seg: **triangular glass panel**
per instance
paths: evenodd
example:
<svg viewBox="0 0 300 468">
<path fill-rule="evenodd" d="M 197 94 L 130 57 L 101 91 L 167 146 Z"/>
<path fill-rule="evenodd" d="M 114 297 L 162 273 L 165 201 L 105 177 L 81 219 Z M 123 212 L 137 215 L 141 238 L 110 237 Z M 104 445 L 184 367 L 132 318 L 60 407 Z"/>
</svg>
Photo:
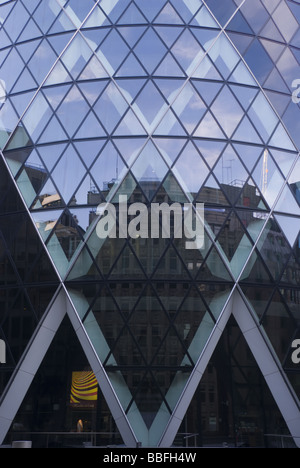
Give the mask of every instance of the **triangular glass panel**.
<svg viewBox="0 0 300 468">
<path fill-rule="evenodd" d="M 158 186 L 165 176 L 168 170 L 167 166 L 163 159 L 155 147 L 152 142 L 149 142 L 142 151 L 133 165 L 131 169 L 133 174 L 142 187 L 145 192 L 148 196 L 153 189 L 153 185 Z"/>
<path fill-rule="evenodd" d="M 154 138 L 153 141 L 158 150 L 163 157 L 166 163 L 171 167 L 181 151 L 184 145 L 185 145 L 187 141 L 188 140 L 180 138 L 176 139 Z"/>
<path fill-rule="evenodd" d="M 99 60 L 94 54 L 91 59 L 90 59 L 85 67 L 79 77 L 79 80 L 84 80 L 97 79 L 99 80 L 104 78 L 108 78 L 108 74 Z M 101 85 L 102 86 L 101 82 L 97 82 L 98 88 L 102 91 Z M 90 87 L 95 87 L 95 83 L 90 83 Z M 98 92 L 98 96 L 100 94 L 99 90 Z"/>
<path fill-rule="evenodd" d="M 111 25 L 111 21 L 107 18 L 107 13 L 109 13 L 108 9 L 101 9 L 99 5 L 97 5 L 93 10 L 86 20 L 83 25 L 84 28 L 92 28 L 96 27 L 99 31 L 99 26 L 106 26 Z M 113 6 L 109 7 L 113 9 Z"/>
<path fill-rule="evenodd" d="M 167 46 L 168 47 L 172 47 L 172 46 L 177 39 L 179 35 L 180 35 L 182 31 L 182 27 L 177 27 L 175 26 L 171 28 L 167 26 L 155 26 L 155 31 L 159 34 L 160 38 L 164 41 Z"/>
<path fill-rule="evenodd" d="M 75 25 L 73 23 L 70 19 L 69 17 L 64 10 L 62 10 L 48 32 L 48 34 L 52 34 L 63 33 L 67 31 L 72 31 L 76 29 Z"/>
<path fill-rule="evenodd" d="M 64 34 L 48 36 L 50 35 L 47 36 L 48 43 L 49 42 L 56 53 L 58 57 L 60 56 L 72 37 L 74 35 L 71 33 L 66 33 Z M 42 3 L 39 4 L 42 5 Z"/>
<path fill-rule="evenodd" d="M 275 291 L 267 310 L 262 320 L 262 326 L 266 332 L 271 343 L 277 355 L 281 362 L 283 362 L 286 353 L 289 347 L 291 341 L 294 335 L 297 322 L 293 320 L 289 311 L 279 291 Z M 284 328 L 285 332 L 284 339 L 278 340 L 277 333 L 274 333 L 274 329 L 279 320 L 280 322 L 280 328 Z"/>
<path fill-rule="evenodd" d="M 32 212 L 31 211 L 31 215 L 36 227 L 38 230 L 43 240 L 46 241 L 58 221 L 58 220 L 62 214 L 62 210 L 46 210 L 48 211 Z"/>
<path fill-rule="evenodd" d="M 225 139 L 226 138 L 224 134 L 214 118 L 210 111 L 207 111 L 207 112 L 197 128 L 194 133 L 195 138 L 196 137 L 217 138 Z"/>
<path fill-rule="evenodd" d="M 295 198 L 288 185 L 285 185 L 281 194 L 274 208 L 275 212 L 276 211 L 282 212 L 286 214 L 290 214 L 298 216 L 300 216 L 300 208 Z"/>
<path fill-rule="evenodd" d="M 143 138 L 117 138 L 113 140 L 113 142 L 116 147 L 118 151 L 126 162 L 128 166 L 131 166 L 135 160 L 137 156 L 141 151 L 144 146 L 144 145 L 147 140 Z"/>
<path fill-rule="evenodd" d="M 273 284 L 273 279 L 263 263 L 259 254 L 254 251 L 253 252 L 248 260 L 246 265 L 243 266 L 243 270 L 240 277 L 240 282 L 245 283 L 266 284 Z"/>
<path fill-rule="evenodd" d="M 254 39 L 254 40 L 251 44 L 246 52 L 245 51 L 244 57 L 245 61 L 260 84 L 263 84 L 272 70 L 274 66 L 273 62 L 258 39 Z"/>
<path fill-rule="evenodd" d="M 224 26 L 231 17 L 235 12 L 237 7 L 235 2 L 232 0 L 226 0 L 226 1 L 221 3 L 221 4 L 218 3 L 213 0 L 207 0 L 207 5 L 210 9 L 221 25 Z"/>
<path fill-rule="evenodd" d="M 57 59 L 57 55 L 54 52 L 48 41 L 44 39 L 39 46 L 27 64 L 28 68 L 34 77 L 37 83 L 41 85 L 44 80 L 47 77 L 49 70 L 53 64 L 54 65 Z"/>
<path fill-rule="evenodd" d="M 252 178 L 264 197 L 269 206 L 272 207 L 272 206 L 278 195 L 279 190 L 284 185 L 284 180 L 280 172 L 274 162 L 268 150 L 265 150 L 259 160 L 252 174 Z"/>
<path fill-rule="evenodd" d="M 188 83 L 187 83 L 176 98 L 172 105 L 173 110 L 176 113 L 182 124 L 185 127 L 187 134 L 191 135 L 192 134 L 203 115 L 206 110 L 206 106 L 203 101 L 193 87 Z"/>
<path fill-rule="evenodd" d="M 27 70 L 29 69 L 25 68 L 24 69 L 15 84 L 12 90 L 15 93 L 22 91 L 27 88 L 28 89 L 33 88 L 33 89 L 38 87 L 37 83 L 32 76 L 32 74 Z"/>
<path fill-rule="evenodd" d="M 33 101 L 30 105 L 25 114 L 22 121 L 24 126 L 31 138 L 32 142 L 36 142 L 39 138 L 44 129 L 46 128 L 53 114 L 53 111 L 44 97 L 43 97 L 42 93 L 38 93 Z"/>
<path fill-rule="evenodd" d="M 278 148 L 281 148 L 293 151 L 296 149 L 292 141 L 281 123 L 279 123 L 269 143 L 272 146 L 274 146 Z"/>
<path fill-rule="evenodd" d="M 207 313 L 207 321 L 205 329 L 206 333 L 206 338 L 205 342 L 202 342 L 202 347 L 197 349 L 197 345 L 194 350 L 195 354 L 195 359 L 197 359 L 199 355 L 199 350 L 201 353 L 203 345 L 205 345 L 212 328 L 214 327 L 214 320 L 217 320 L 221 313 L 232 291 L 232 285 L 221 282 L 220 283 L 214 282 L 212 286 L 203 282 L 196 282 L 196 285 L 201 296 L 204 302 L 208 306 L 210 313 L 209 317 Z M 189 351 L 191 352 L 191 348 Z"/>
<path fill-rule="evenodd" d="M 193 71 L 192 76 L 194 78 L 206 79 L 211 80 L 223 81 L 223 79 L 221 75 L 217 70 L 212 61 L 207 55 L 205 55 L 196 69 Z"/>
<path fill-rule="evenodd" d="M 160 12 L 158 16 L 155 19 L 155 23 L 168 24 L 173 24 L 171 25 L 180 24 L 184 25 L 184 23 L 171 4 L 168 2 Z"/>
<path fill-rule="evenodd" d="M 64 202 L 62 198 L 57 189 L 49 177 L 45 184 L 37 195 L 32 204 L 31 210 L 47 209 L 48 208 L 64 206 Z"/>
<path fill-rule="evenodd" d="M 273 69 L 271 73 L 269 75 L 267 79 L 264 84 L 264 88 L 268 88 L 274 91 L 284 93 L 289 92 L 288 89 L 289 89 L 287 85 L 280 74 L 277 69 Z"/>
<path fill-rule="evenodd" d="M 146 29 L 146 26 L 143 26 L 135 25 L 134 29 L 130 26 L 119 26 L 118 29 L 119 32 L 122 36 L 125 41 L 129 46 L 129 47 L 134 48 L 134 47 L 141 37 Z"/>
<path fill-rule="evenodd" d="M 142 0 L 136 0 L 136 4 L 146 17 L 151 23 L 153 20 L 158 14 L 166 3 L 166 0 L 157 0 L 151 4 L 146 3 Z"/>
<path fill-rule="evenodd" d="M 274 42 L 275 44 L 275 41 L 282 42 L 282 37 L 275 24 L 273 18 L 270 18 L 268 22 L 266 23 L 264 27 L 260 32 L 260 36 L 265 37 L 269 39 L 271 39 L 271 41 L 261 41 L 265 44 L 268 42 Z"/>
<path fill-rule="evenodd" d="M 225 131 L 228 137 L 230 138 L 244 114 L 243 110 L 227 86 L 225 86 L 214 101 L 211 107 L 211 111 L 214 115 L 217 121 L 221 124 L 223 131 Z"/>
<path fill-rule="evenodd" d="M 160 135 L 163 136 L 168 135 L 181 137 L 179 136 L 186 136 L 187 134 L 178 118 L 177 118 L 172 109 L 169 109 L 165 114 L 161 121 L 153 133 L 156 136 Z"/>
<path fill-rule="evenodd" d="M 83 165 L 74 148 L 70 145 L 66 150 L 52 172 L 53 179 L 54 179 L 59 191 L 67 205 L 70 202 L 74 193 L 80 182 L 83 178 L 86 172 L 86 169 Z"/>
<path fill-rule="evenodd" d="M 145 279 L 145 276 L 140 264 L 131 248 L 127 245 L 126 245 L 119 256 L 118 260 L 110 271 L 109 280 L 113 280 L 115 279 L 119 281 L 129 281 L 133 279 Z M 144 256 L 143 249 L 146 243 L 140 242 L 140 249 L 138 250 L 139 256 L 139 260 L 143 261 L 142 260 Z"/>
<path fill-rule="evenodd" d="M 232 136 L 233 141 L 234 140 L 252 143 L 258 144 L 262 144 L 263 143 L 257 132 L 247 116 L 246 117 L 245 115 L 240 124 Z"/>
<path fill-rule="evenodd" d="M 136 100 L 140 92 L 145 92 L 143 91 L 142 91 L 147 81 L 146 89 L 149 85 L 149 81 L 144 78 L 138 78 L 140 77 L 134 79 L 122 78 L 120 79 L 116 78 L 115 82 L 116 82 L 119 89 L 126 100 L 129 104 L 133 104 L 131 103 Z"/>
<path fill-rule="evenodd" d="M 143 36 L 135 47 L 134 51 L 137 57 L 146 69 L 148 73 L 152 74 L 155 69 L 158 65 L 168 50 L 153 29 L 149 28 Z M 144 7 L 143 12 L 144 14 Z"/>
<path fill-rule="evenodd" d="M 82 121 L 87 114 L 90 108 L 86 101 L 77 87 L 73 86 L 65 98 L 63 102 L 59 107 L 57 111 L 57 116 L 64 128 L 64 129 L 69 136 L 72 137 Z"/>
<path fill-rule="evenodd" d="M 136 7 L 134 3 L 130 3 L 130 4 L 120 18 L 117 24 L 120 25 L 124 24 L 127 25 L 132 24 L 136 25 L 139 24 L 147 24 L 148 22 L 145 18 L 140 10 Z"/>
<path fill-rule="evenodd" d="M 177 180 L 171 172 L 169 172 L 167 176 L 164 180 L 162 185 L 161 190 L 163 189 L 166 193 L 167 194 L 170 201 L 173 202 L 185 203 L 189 203 L 190 201 L 185 193 L 184 193 Z"/>
<path fill-rule="evenodd" d="M 44 131 L 41 135 L 38 141 L 39 144 L 48 143 L 67 140 L 70 138 L 68 136 L 62 127 L 55 114 L 49 121 Z"/>
<path fill-rule="evenodd" d="M 300 254 L 298 257 L 298 261 L 296 257 L 293 252 L 289 257 L 279 281 L 280 281 L 281 286 L 283 284 L 288 285 L 288 287 L 292 287 L 291 286 L 295 287 L 299 286 L 300 264 Z M 296 251 L 300 252 L 300 234 L 297 240 L 294 247 L 294 251 Z"/>
<path fill-rule="evenodd" d="M 139 117 L 142 122 L 146 119 L 146 127 L 151 127 L 155 126 L 155 124 L 161 117 L 162 113 L 167 107 L 166 101 L 151 80 L 147 82 L 147 83 L 134 101 L 133 108 L 135 112 Z"/>
<path fill-rule="evenodd" d="M 43 89 L 43 93 L 55 111 L 57 108 L 66 96 L 72 86 L 69 84 L 67 85 L 62 85 L 55 87 L 44 87 Z"/>
<path fill-rule="evenodd" d="M 19 171 L 21 167 L 25 162 L 28 158 L 32 151 L 32 148 L 24 148 L 22 149 L 10 151 L 6 151 L 4 152 L 5 158 L 13 175 L 15 176 Z M 13 144 L 21 143 L 22 140 L 24 135 L 22 129 L 20 127 L 19 132 L 15 133 L 15 134 L 12 141 L 10 142 Z M 8 149 L 10 146 L 9 144 Z"/>
<path fill-rule="evenodd" d="M 94 164 L 92 166 L 90 170 L 98 187 L 101 191 L 107 195 L 112 187 L 119 182 L 122 178 L 126 170 L 126 167 L 123 160 L 114 145 L 109 141 L 102 149 Z"/>
<path fill-rule="evenodd" d="M 263 316 L 266 310 L 270 300 L 274 292 L 274 287 L 262 286 L 257 285 L 253 286 L 251 285 L 241 284 L 241 288 L 247 300 L 251 305 L 253 309 L 256 313 L 258 318 L 261 319 Z"/>
<path fill-rule="evenodd" d="M 245 168 L 239 159 L 237 155 L 232 146 L 228 146 L 221 156 L 218 162 L 214 168 L 214 174 L 221 185 L 227 196 L 232 202 L 234 204 L 236 200 L 240 193 L 241 189 L 246 182 L 249 176 Z"/>
<path fill-rule="evenodd" d="M 154 260 L 148 269 L 149 276 L 151 275 L 153 281 L 166 281 L 166 278 L 170 277 L 173 280 L 171 281 L 183 279 L 188 280 L 190 279 L 190 271 L 188 271 L 189 263 L 188 261 L 186 266 L 184 262 L 177 253 L 177 251 L 171 243 L 167 248 L 168 241 L 167 239 L 158 239 L 157 245 L 153 244 L 153 258 Z M 195 256 L 194 251 L 186 251 L 190 253 L 190 261 L 192 261 Z M 156 254 L 158 246 L 159 248 L 161 257 L 159 259 L 159 255 Z M 174 244 L 180 243 L 181 239 L 174 240 Z"/>
<path fill-rule="evenodd" d="M 134 393 L 134 410 L 130 406 L 127 410 L 128 417 L 130 417 L 130 411 L 136 412 L 136 407 L 137 407 L 144 421 L 147 428 L 150 429 L 151 426 L 160 407 L 161 407 L 163 400 L 162 390 L 158 384 L 154 379 L 152 375 L 154 373 L 147 372 L 141 379 L 139 383 L 138 389 Z"/>
<path fill-rule="evenodd" d="M 249 25 L 240 11 L 236 11 L 233 17 L 226 26 L 226 30 L 238 32 L 240 32 L 244 34 L 254 35 L 253 31 L 252 30 Z"/>
<path fill-rule="evenodd" d="M 16 181 L 21 192 L 28 207 L 31 205 L 36 195 L 40 190 L 48 176 L 46 171 L 40 159 L 37 155 L 36 151 L 33 151 L 30 156 L 27 160 L 21 173 L 17 176 Z"/>
<path fill-rule="evenodd" d="M 180 275 L 187 279 L 190 277 L 195 278 L 204 262 L 208 251 L 211 245 L 211 241 L 205 232 L 204 234 L 204 242 L 201 249 L 195 249 L 191 250 L 186 248 L 186 237 L 178 238 L 173 239 L 172 243 L 174 250 L 171 246 L 162 259 L 155 274 L 155 278 L 165 279 L 163 275 L 167 276 L 173 261 L 174 265 L 178 268 L 174 270 L 172 277 L 180 279 Z M 162 269 L 165 268 L 165 271 Z"/>
<path fill-rule="evenodd" d="M 210 281 L 216 282 L 225 281 L 231 282 L 233 281 L 232 277 L 229 272 L 230 271 L 230 267 L 226 260 L 221 258 L 220 254 L 215 247 L 212 247 L 204 261 L 200 266 L 197 272 L 197 276 L 196 277 L 197 281 L 203 282 Z"/>
<path fill-rule="evenodd" d="M 234 204 L 238 207 L 244 207 L 250 209 L 258 209 L 258 211 L 253 214 L 254 218 L 255 216 L 259 219 L 265 219 L 267 214 L 263 212 L 268 210 L 261 193 L 252 179 L 253 178 L 249 178 L 245 184 L 238 198 Z"/>
<path fill-rule="evenodd" d="M 76 26 L 79 27 L 86 17 L 90 12 L 95 5 L 95 2 L 92 0 L 88 0 L 84 2 L 84 4 L 79 3 L 75 0 L 69 0 L 66 6 L 65 4 L 65 0 L 59 0 L 59 2 L 65 8 L 68 13 L 68 14 Z"/>
<path fill-rule="evenodd" d="M 218 24 L 213 17 L 206 7 L 204 4 L 189 23 L 194 26 L 208 27 L 215 28 L 219 28 Z"/>
<path fill-rule="evenodd" d="M 43 145 L 38 147 L 37 150 L 44 164 L 49 172 L 51 172 L 51 171 L 58 160 L 64 151 L 67 145 L 66 143 L 64 144 L 59 144 L 47 145 L 49 146 Z"/>
<path fill-rule="evenodd" d="M 47 249 L 61 277 L 64 277 L 68 270 L 70 261 L 82 241 L 81 233 L 77 228 L 77 224 L 69 212 L 66 210 L 57 222 L 50 236 L 46 242 Z"/>
<path fill-rule="evenodd" d="M 100 48 L 101 52 L 109 63 L 111 67 L 114 72 L 118 69 L 128 55 L 130 50 L 120 34 L 114 29 L 112 29 L 105 39 L 101 44 Z"/>
<path fill-rule="evenodd" d="M 276 63 L 286 46 L 283 44 L 279 42 L 275 42 L 274 38 L 272 38 L 272 41 L 261 39 L 260 40 L 261 43 L 270 56 L 273 62 Z M 270 19 L 269 23 L 274 25 L 274 24 Z"/>
<path fill-rule="evenodd" d="M 173 167 L 173 173 L 176 178 L 184 190 L 187 195 L 192 199 L 194 198 L 200 189 L 209 172 L 209 170 L 206 164 L 201 157 L 193 144 L 189 142 L 185 147 L 182 152 L 179 158 Z"/>
<path fill-rule="evenodd" d="M 174 319 L 173 324 L 177 332 L 187 349 L 186 355 L 179 353 L 178 358 L 181 360 L 177 363 L 187 365 L 192 364 L 187 353 L 190 348 L 192 356 L 195 364 L 205 343 L 204 336 L 207 340 L 208 336 L 204 332 L 207 326 L 210 332 L 214 322 L 211 316 L 208 308 L 201 296 L 198 289 L 194 286 L 192 286 L 185 297 L 178 310 Z M 199 355 L 195 354 L 196 341 L 197 342 Z M 202 340 L 200 339 L 200 335 L 202 335 Z"/>
<path fill-rule="evenodd" d="M 199 150 L 202 156 L 205 160 L 211 169 L 215 164 L 221 153 L 225 147 L 226 143 L 222 142 L 206 140 L 195 140 L 194 142 Z"/>
<path fill-rule="evenodd" d="M 283 233 L 287 239 L 291 247 L 293 248 L 295 243 L 298 239 L 300 230 L 300 226 L 299 219 L 295 217 L 287 216 L 276 214 L 274 214 L 274 216 L 281 228 Z"/>
<path fill-rule="evenodd" d="M 248 115 L 259 134 L 265 143 L 267 142 L 274 131 L 276 126 L 278 123 L 278 118 L 267 100 L 261 92 L 260 92 L 255 99 L 248 112 Z"/>
<path fill-rule="evenodd" d="M 258 160 L 259 157 L 262 156 L 263 152 L 263 148 L 261 147 L 254 146 L 250 145 L 245 145 L 237 143 L 233 143 L 232 145 L 234 149 L 245 166 L 248 172 L 251 173 Z"/>
<path fill-rule="evenodd" d="M 57 85 L 61 83 L 72 82 L 73 80 L 60 60 L 58 60 L 55 65 L 52 69 L 49 75 L 44 83 L 45 86 L 52 85 Z"/>
<path fill-rule="evenodd" d="M 240 57 L 224 34 L 221 34 L 217 40 L 208 52 L 209 57 L 211 58 L 217 69 L 222 75 L 226 80 L 236 67 L 240 59 Z"/>
<path fill-rule="evenodd" d="M 185 74 L 183 70 L 178 64 L 174 58 L 170 53 L 168 53 L 163 60 L 154 73 L 154 76 L 163 76 L 176 77 L 176 78 L 185 76 Z"/>
<path fill-rule="evenodd" d="M 132 52 L 126 59 L 116 73 L 116 77 L 122 77 L 133 76 L 133 75 L 141 77 L 142 76 L 146 76 L 147 74 L 146 70 L 145 70 L 141 64 L 133 54 Z"/>
<path fill-rule="evenodd" d="M 116 86 L 112 83 L 110 83 L 100 97 L 94 106 L 94 110 L 101 122 L 104 127 L 109 134 L 115 129 L 121 118 L 125 113 L 128 108 L 128 104 L 125 100 Z"/>
<path fill-rule="evenodd" d="M 195 38 L 186 28 L 179 38 L 173 46 L 171 50 L 173 56 L 178 62 L 187 75 L 190 75 L 196 68 L 201 59 L 204 57 L 204 51 L 197 40 Z"/>
<path fill-rule="evenodd" d="M 258 240 L 257 245 L 260 254 L 273 277 L 277 281 L 282 274 L 284 268 L 286 263 L 287 258 L 291 252 L 291 248 L 288 243 L 285 237 L 281 233 L 281 229 L 274 217 L 271 217 L 268 221 L 263 231 Z M 272 255 L 270 255 L 270 245 L 271 247 Z"/>
<path fill-rule="evenodd" d="M 85 119 L 82 123 L 78 131 L 75 133 L 74 138 L 80 139 L 83 138 L 95 138 L 106 137 L 107 135 L 105 131 L 97 118 L 92 110 L 87 114 L 87 115 Z"/>
<path fill-rule="evenodd" d="M 299 205 L 300 205 L 300 175 L 299 177 L 300 171 L 300 160 L 298 157 L 298 160 L 292 171 L 291 175 L 290 175 L 288 180 L 288 184 L 296 199 Z"/>
<path fill-rule="evenodd" d="M 256 81 L 247 67 L 243 61 L 240 61 L 239 63 L 234 70 L 228 80 L 234 83 L 238 83 L 240 85 L 245 84 L 243 85 L 248 85 L 253 87 L 257 87 L 257 83 Z"/>
<path fill-rule="evenodd" d="M 105 138 L 104 140 L 83 141 L 79 141 L 73 142 L 74 145 L 86 167 L 89 168 L 94 161 L 96 156 L 102 149 L 102 148 L 106 142 Z"/>
<path fill-rule="evenodd" d="M 229 86 L 231 90 L 234 94 L 242 106 L 245 111 L 247 111 L 249 107 L 252 103 L 256 96 L 258 92 L 258 88 L 256 88 L 241 86 L 233 84 Z"/>
<path fill-rule="evenodd" d="M 92 176 L 88 174 L 81 183 L 70 203 L 71 206 L 85 205 L 94 206 L 94 207 L 105 201 Z M 90 207 L 91 216 L 92 218 L 92 211 Z"/>
<path fill-rule="evenodd" d="M 208 177 L 208 178 L 200 190 L 197 196 L 196 201 L 202 203 L 210 205 L 216 205 L 229 206 L 229 202 L 225 194 L 216 180 L 213 174 Z"/>
<path fill-rule="evenodd" d="M 218 83 L 193 79 L 191 81 L 194 86 L 197 90 L 199 94 L 208 107 L 210 105 L 220 90 L 222 84 Z"/>
</svg>

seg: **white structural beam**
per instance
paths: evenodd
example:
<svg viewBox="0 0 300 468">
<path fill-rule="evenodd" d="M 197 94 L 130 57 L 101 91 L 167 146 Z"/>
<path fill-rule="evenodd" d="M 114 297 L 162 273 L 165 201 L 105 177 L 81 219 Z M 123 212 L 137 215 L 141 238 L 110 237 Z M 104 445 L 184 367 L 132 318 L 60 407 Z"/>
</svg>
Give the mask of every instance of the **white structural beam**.
<svg viewBox="0 0 300 468">
<path fill-rule="evenodd" d="M 251 313 L 251 308 L 250 304 L 246 303 L 237 291 L 234 298 L 233 311 L 233 315 L 242 332 L 247 343 L 261 371 L 272 394 L 295 442 L 298 447 L 300 447 L 300 408 L 299 401 L 292 387 L 287 379 L 280 363 L 266 335 L 256 319 L 254 313 Z"/>
<path fill-rule="evenodd" d="M 27 392 L 56 333 L 66 313 L 65 300 L 65 296 L 64 291 L 60 290 L 51 303 L 48 310 L 27 347 L 8 385 L 4 394 L 0 400 L 0 444 L 2 444 L 5 437 Z"/>
<path fill-rule="evenodd" d="M 203 375 L 209 361 L 216 347 L 220 337 L 232 313 L 261 371 L 277 405 L 288 427 L 296 445 L 300 448 L 300 406 L 299 401 L 292 387 L 288 381 L 272 347 L 266 335 L 255 318 L 255 313 L 252 313 L 251 306 L 244 301 L 238 289 L 236 289 L 233 293 L 213 331 L 177 404 L 172 414 L 168 424 L 159 444 L 159 447 L 168 447 L 172 444 L 185 415 L 191 401 Z"/>
</svg>

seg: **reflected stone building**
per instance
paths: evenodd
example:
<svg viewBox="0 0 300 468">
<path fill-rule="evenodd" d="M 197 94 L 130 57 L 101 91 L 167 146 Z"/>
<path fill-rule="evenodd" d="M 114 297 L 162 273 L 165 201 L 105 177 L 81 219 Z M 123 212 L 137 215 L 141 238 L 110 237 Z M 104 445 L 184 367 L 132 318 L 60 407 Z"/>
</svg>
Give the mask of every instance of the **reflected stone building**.
<svg viewBox="0 0 300 468">
<path fill-rule="evenodd" d="M 0 363 L 0 444 L 9 444 L 14 440 L 32 440 L 34 447 L 102 446 L 120 443 L 129 447 L 209 446 L 226 443 L 236 446 L 273 447 L 279 440 L 287 446 L 300 446 L 300 364 L 292 356 L 300 336 L 300 105 L 291 98 L 299 75 L 300 47 L 300 4 L 290 0 L 12 0 L 0 2 L 0 274 L 0 337 L 6 348 L 6 362 Z M 150 210 L 151 204 L 204 204 L 204 245 L 199 249 L 187 250 L 184 238 L 164 237 L 97 236 L 100 203 L 118 204 L 119 196 L 127 196 L 128 207 L 140 202 Z"/>
</svg>

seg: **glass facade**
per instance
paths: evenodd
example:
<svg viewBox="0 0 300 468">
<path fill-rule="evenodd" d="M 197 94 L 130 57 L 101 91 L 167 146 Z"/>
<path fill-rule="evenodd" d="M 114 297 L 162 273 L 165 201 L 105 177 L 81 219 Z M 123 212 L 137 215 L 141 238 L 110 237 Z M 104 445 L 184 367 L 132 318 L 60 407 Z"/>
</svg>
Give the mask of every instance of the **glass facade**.
<svg viewBox="0 0 300 468">
<path fill-rule="evenodd" d="M 28 436 L 39 447 L 117 444 L 151 446 L 228 444 L 270 447 L 279 442 L 300 447 L 300 365 L 296 354 L 300 332 L 300 65 L 300 2 L 289 0 L 1 0 L 0 5 L 0 137 L 1 159 L 0 184 L 0 302 L 0 338 L 7 352 L 0 365 L 0 444 Z M 186 238 L 177 234 L 175 206 L 183 216 L 188 206 L 193 208 L 193 234 L 199 206 L 204 206 L 202 246 L 187 248 Z M 158 232 L 152 235 L 153 207 L 165 210 L 158 219 Z M 114 212 L 113 223 L 103 215 L 110 209 Z M 107 236 L 99 235 L 101 221 Z M 169 222 L 169 233 L 164 231 L 166 218 Z"/>
</svg>

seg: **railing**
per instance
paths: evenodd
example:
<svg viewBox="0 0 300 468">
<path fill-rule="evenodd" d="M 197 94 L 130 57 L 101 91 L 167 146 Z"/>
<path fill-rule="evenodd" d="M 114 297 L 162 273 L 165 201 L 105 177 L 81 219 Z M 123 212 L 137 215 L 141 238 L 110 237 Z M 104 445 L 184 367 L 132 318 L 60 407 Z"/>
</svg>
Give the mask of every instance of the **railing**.
<svg viewBox="0 0 300 468">
<path fill-rule="evenodd" d="M 268 443 L 268 448 L 298 448 L 292 436 L 280 434 L 266 434 L 264 435 Z M 299 437 L 299 441 L 300 443 L 300 439 Z"/>
<path fill-rule="evenodd" d="M 10 433 L 10 437 L 11 445 L 15 440 L 22 441 L 22 440 L 31 441 L 34 448 L 87 448 L 96 446 L 101 447 L 124 446 L 123 442 L 119 433 L 115 432 L 30 432 L 17 431 Z"/>
</svg>

